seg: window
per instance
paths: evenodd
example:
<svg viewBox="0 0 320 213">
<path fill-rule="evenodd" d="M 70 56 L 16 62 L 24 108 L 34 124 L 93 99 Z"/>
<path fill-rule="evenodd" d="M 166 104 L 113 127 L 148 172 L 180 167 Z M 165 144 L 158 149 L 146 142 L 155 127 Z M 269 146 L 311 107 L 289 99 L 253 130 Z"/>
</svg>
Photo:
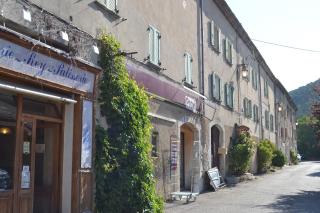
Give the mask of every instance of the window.
<svg viewBox="0 0 320 213">
<path fill-rule="evenodd" d="M 268 129 L 269 129 L 269 123 L 270 125 L 269 116 L 269 112 L 267 111 L 265 111 L 265 128 Z"/>
<path fill-rule="evenodd" d="M 256 91 L 258 88 L 258 73 L 254 70 L 252 69 L 251 71 L 252 75 L 251 73 L 252 79 L 252 86 Z"/>
<path fill-rule="evenodd" d="M 282 139 L 284 136 L 284 129 L 282 127 L 281 130 L 280 135 Z"/>
<path fill-rule="evenodd" d="M 118 0 L 96 0 L 96 2 L 97 2 L 104 7 L 110 11 L 116 13 L 120 12 L 119 11 L 117 8 L 118 4 Z"/>
<path fill-rule="evenodd" d="M 185 53 L 184 55 L 185 59 L 185 82 L 190 85 L 192 85 L 193 84 L 192 79 L 192 64 L 193 60 L 192 57 L 189 53 Z"/>
<path fill-rule="evenodd" d="M 244 112 L 245 117 L 250 118 L 252 118 L 252 101 L 247 99 L 248 98 L 244 98 L 243 102 Z"/>
<path fill-rule="evenodd" d="M 213 22 L 215 21 L 211 21 L 210 34 L 210 42 L 215 51 L 220 52 L 221 52 L 221 41 L 220 43 L 221 32 L 217 25 Z"/>
<path fill-rule="evenodd" d="M 265 79 L 264 82 L 264 95 L 267 99 L 269 95 L 269 90 L 268 92 L 269 88 L 267 79 Z"/>
<path fill-rule="evenodd" d="M 273 115 L 270 115 L 270 131 L 272 131 L 273 133 L 274 129 L 274 119 Z"/>
<path fill-rule="evenodd" d="M 285 139 L 287 139 L 288 135 L 288 131 L 286 127 L 285 129 Z"/>
<path fill-rule="evenodd" d="M 151 137 L 152 149 L 151 156 L 154 157 L 158 157 L 158 150 L 157 146 L 158 148 L 159 133 L 157 132 L 153 132 Z"/>
<path fill-rule="evenodd" d="M 14 170 L 14 158 L 15 152 L 16 130 L 16 122 L 17 104 L 16 97 L 12 95 L 8 95 L 0 94 L 0 109 L 1 107 L 0 116 L 0 191 L 9 190 L 7 189 L 12 189 L 12 185 L 14 177 L 13 178 Z"/>
<path fill-rule="evenodd" d="M 161 65 L 160 58 L 160 42 L 161 36 L 160 32 L 156 29 L 153 27 L 151 26 L 148 28 L 149 32 L 149 62 L 157 66 L 159 66 Z"/>
<path fill-rule="evenodd" d="M 228 38 L 225 38 L 224 43 L 224 50 L 225 58 L 228 64 L 229 63 L 231 66 L 232 64 L 232 58 L 233 46 L 231 42 Z"/>
<path fill-rule="evenodd" d="M 253 107 L 253 118 L 254 122 L 258 123 L 259 121 L 259 114 L 258 107 L 259 106 L 255 105 Z"/>
<path fill-rule="evenodd" d="M 226 106 L 232 109 L 233 109 L 234 105 L 234 88 L 231 83 L 226 83 L 224 89 L 225 93 L 224 91 L 225 97 L 225 102 Z"/>
<path fill-rule="evenodd" d="M 217 101 L 221 101 L 221 80 L 219 76 L 213 73 L 211 76 L 212 93 L 213 100 Z"/>
</svg>

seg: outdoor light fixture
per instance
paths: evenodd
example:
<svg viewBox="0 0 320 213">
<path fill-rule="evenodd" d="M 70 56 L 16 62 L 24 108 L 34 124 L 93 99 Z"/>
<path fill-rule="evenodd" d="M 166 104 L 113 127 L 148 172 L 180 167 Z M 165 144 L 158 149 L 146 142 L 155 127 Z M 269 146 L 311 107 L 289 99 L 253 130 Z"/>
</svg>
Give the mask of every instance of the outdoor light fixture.
<svg viewBox="0 0 320 213">
<path fill-rule="evenodd" d="M 92 46 L 94 53 L 96 53 L 98 56 L 100 52 L 98 47 L 96 46 L 98 45 L 94 45 Z"/>
<path fill-rule="evenodd" d="M 67 42 L 69 42 L 69 39 L 68 34 L 64 31 L 60 31 L 60 35 L 63 40 Z"/>
<path fill-rule="evenodd" d="M 12 133 L 11 132 L 10 128 L 5 127 L 1 127 L 3 128 L 0 128 L 0 134 L 5 135 Z"/>
<path fill-rule="evenodd" d="M 241 72 L 242 77 L 244 78 L 248 78 L 249 72 L 246 64 L 243 63 L 238 65 L 239 69 Z"/>
<path fill-rule="evenodd" d="M 282 110 L 282 106 L 280 104 L 278 107 L 278 111 L 281 112 Z"/>
<path fill-rule="evenodd" d="M 23 9 L 23 16 L 24 20 L 25 20 L 29 22 L 31 22 L 32 18 L 31 20 L 31 12 L 29 10 L 25 9 Z"/>
</svg>

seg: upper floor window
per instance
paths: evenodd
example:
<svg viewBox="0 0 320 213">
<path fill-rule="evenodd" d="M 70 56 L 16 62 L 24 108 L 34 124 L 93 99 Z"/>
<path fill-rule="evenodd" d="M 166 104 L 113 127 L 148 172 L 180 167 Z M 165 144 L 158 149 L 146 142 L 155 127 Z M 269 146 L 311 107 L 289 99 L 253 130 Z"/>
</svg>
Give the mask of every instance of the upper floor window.
<svg viewBox="0 0 320 213">
<path fill-rule="evenodd" d="M 266 110 L 265 113 L 265 128 L 268 129 L 269 129 L 270 125 L 269 127 L 270 124 L 269 117 L 269 111 Z"/>
<path fill-rule="evenodd" d="M 269 87 L 267 79 L 264 79 L 264 95 L 267 99 L 269 96 Z"/>
<path fill-rule="evenodd" d="M 157 132 L 153 132 L 151 137 L 152 149 L 151 156 L 154 157 L 158 157 L 158 147 L 159 133 Z"/>
<path fill-rule="evenodd" d="M 217 101 L 221 101 L 221 80 L 219 76 L 213 73 L 211 76 L 212 94 L 213 100 Z"/>
<path fill-rule="evenodd" d="M 149 33 L 149 62 L 155 65 L 159 66 L 161 65 L 160 58 L 160 43 L 161 35 L 159 31 L 153 27 L 151 26 L 150 25 L 148 29 Z"/>
<path fill-rule="evenodd" d="M 192 79 L 192 64 L 193 60 L 191 55 L 189 53 L 185 53 L 184 55 L 185 65 L 185 82 L 190 85 L 192 85 L 193 84 Z"/>
<path fill-rule="evenodd" d="M 233 56 L 232 54 L 233 50 L 233 46 L 231 42 L 228 38 L 225 38 L 224 43 L 224 53 L 225 59 L 227 62 L 228 63 L 231 65 L 232 65 L 232 60 Z"/>
<path fill-rule="evenodd" d="M 116 13 L 120 12 L 119 11 L 117 7 L 118 5 L 118 0 L 96 0 L 97 2 L 110 11 Z"/>
<path fill-rule="evenodd" d="M 219 27 L 213 22 L 215 21 L 211 21 L 210 26 L 210 42 L 215 51 L 220 52 L 221 52 L 221 31 Z"/>
<path fill-rule="evenodd" d="M 232 109 L 233 109 L 234 105 L 234 88 L 232 84 L 230 83 L 226 83 L 224 87 L 225 101 L 226 106 L 227 106 Z"/>
<path fill-rule="evenodd" d="M 246 98 L 244 98 L 243 103 L 244 113 L 245 117 L 250 118 L 252 118 L 252 101 Z"/>
<path fill-rule="evenodd" d="M 274 129 L 274 119 L 273 115 L 270 115 L 270 131 L 272 131 L 273 133 Z"/>
<path fill-rule="evenodd" d="M 255 105 L 253 107 L 253 121 L 257 123 L 259 122 L 259 114 L 258 107 L 259 106 Z"/>
<path fill-rule="evenodd" d="M 252 82 L 252 86 L 256 91 L 258 88 L 258 74 L 255 70 L 251 69 Z"/>
</svg>

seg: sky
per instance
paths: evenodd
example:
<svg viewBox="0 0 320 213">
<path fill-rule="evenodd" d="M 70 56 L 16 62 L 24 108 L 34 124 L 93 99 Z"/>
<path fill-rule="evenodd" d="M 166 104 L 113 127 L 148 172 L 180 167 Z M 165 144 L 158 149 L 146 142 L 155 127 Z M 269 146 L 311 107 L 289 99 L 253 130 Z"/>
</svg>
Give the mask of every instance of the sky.
<svg viewBox="0 0 320 213">
<path fill-rule="evenodd" d="M 290 46 L 319 51 L 319 52 L 311 52 L 296 50 L 275 46 L 254 41 L 255 44 L 261 54 L 274 74 L 281 82 L 288 91 L 290 91 L 314 81 L 320 78 L 320 1 L 318 0 L 230 0 L 226 0 L 228 4 L 246 31 L 249 35 L 251 39 L 255 39 Z"/>
</svg>

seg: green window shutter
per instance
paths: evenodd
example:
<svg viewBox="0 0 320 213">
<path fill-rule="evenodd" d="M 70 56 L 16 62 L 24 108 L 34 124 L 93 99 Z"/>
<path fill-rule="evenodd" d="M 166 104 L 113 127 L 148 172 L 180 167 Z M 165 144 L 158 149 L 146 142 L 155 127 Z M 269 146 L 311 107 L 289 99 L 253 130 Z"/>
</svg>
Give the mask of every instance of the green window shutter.
<svg viewBox="0 0 320 213">
<path fill-rule="evenodd" d="M 189 57 L 189 61 L 188 59 L 189 64 L 188 62 L 189 66 L 189 82 L 188 83 L 192 84 L 192 62 L 193 60 L 190 54 Z"/>
<path fill-rule="evenodd" d="M 224 86 L 224 91 L 225 101 L 225 105 L 228 106 L 228 87 L 227 82 Z"/>
<path fill-rule="evenodd" d="M 215 46 L 215 25 L 213 19 L 210 23 L 210 42 L 212 46 Z"/>
<path fill-rule="evenodd" d="M 250 99 L 248 102 L 248 108 L 249 112 L 248 110 L 249 116 L 249 118 L 252 118 L 252 102 Z"/>
<path fill-rule="evenodd" d="M 154 63 L 155 59 L 154 51 L 155 47 L 155 43 L 154 36 L 155 32 L 154 28 L 150 26 L 149 29 L 149 58 L 150 62 Z"/>
<path fill-rule="evenodd" d="M 216 82 L 215 85 L 216 83 L 216 91 L 217 93 L 216 98 L 219 100 L 221 100 L 221 81 L 220 77 L 216 76 L 215 78 Z"/>
<path fill-rule="evenodd" d="M 247 100 L 245 97 L 243 100 L 243 106 L 244 116 L 247 117 Z"/>
<path fill-rule="evenodd" d="M 156 38 L 156 50 L 155 50 L 157 55 L 156 60 L 157 64 L 160 65 L 160 56 L 161 42 L 160 44 L 161 40 L 161 36 L 160 32 L 157 31 Z"/>
<path fill-rule="evenodd" d="M 230 86 L 230 107 L 233 108 L 234 106 L 234 87 L 232 86 Z"/>
<path fill-rule="evenodd" d="M 230 53 L 229 59 L 230 57 L 229 61 L 230 59 L 230 64 L 234 63 L 233 62 L 233 46 L 230 42 L 229 46 L 230 44 L 230 50 L 228 51 L 230 52 L 229 55 Z"/>
<path fill-rule="evenodd" d="M 185 81 L 188 82 L 188 78 L 187 80 L 188 76 L 188 53 L 185 53 L 184 56 L 185 64 L 184 68 L 185 66 Z"/>
<path fill-rule="evenodd" d="M 215 81 L 215 76 L 213 72 L 210 76 L 211 90 L 212 99 L 213 98 L 215 98 L 215 86 L 216 88 Z"/>
<path fill-rule="evenodd" d="M 220 54 L 222 51 L 222 47 L 221 34 L 221 30 L 219 27 L 218 34 L 218 50 Z"/>
<path fill-rule="evenodd" d="M 226 37 L 223 41 L 223 45 L 224 51 L 223 50 L 224 53 L 224 57 L 227 61 L 227 39 Z"/>
</svg>

